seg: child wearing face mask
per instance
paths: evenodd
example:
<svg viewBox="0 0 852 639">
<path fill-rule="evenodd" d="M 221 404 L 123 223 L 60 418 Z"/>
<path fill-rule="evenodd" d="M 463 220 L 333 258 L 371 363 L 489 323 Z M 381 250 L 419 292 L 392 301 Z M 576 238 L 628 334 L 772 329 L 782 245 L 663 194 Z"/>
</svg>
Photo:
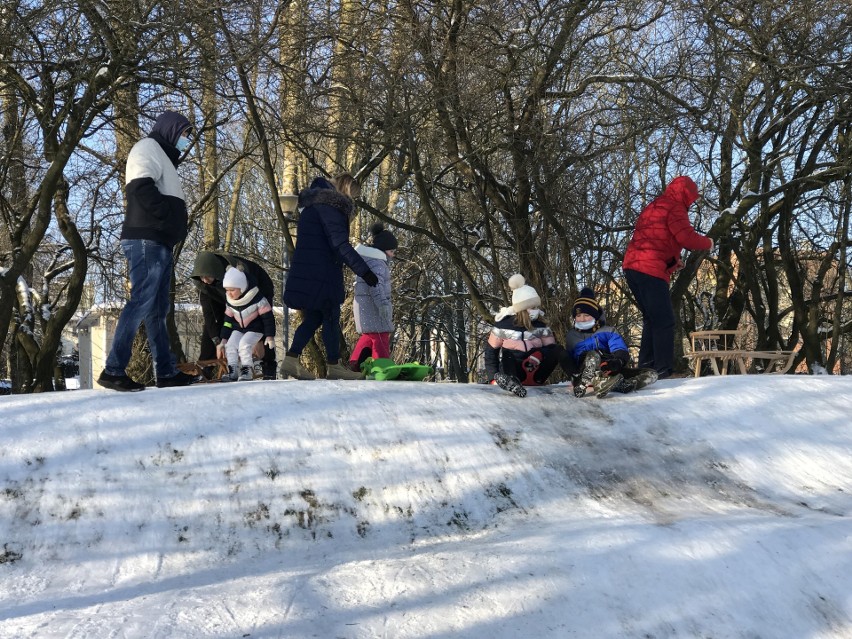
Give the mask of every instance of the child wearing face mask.
<svg viewBox="0 0 852 639">
<path fill-rule="evenodd" d="M 525 386 L 539 386 L 547 384 L 548 378 L 556 366 L 561 348 L 556 342 L 552 330 L 545 321 L 539 294 L 532 286 L 528 285 L 521 274 L 514 274 L 507 282 L 512 291 L 511 306 L 502 308 L 495 316 L 495 320 L 484 347 L 484 360 L 486 373 L 490 382 L 520 397 L 525 397 L 527 393 Z"/>
<path fill-rule="evenodd" d="M 630 358 L 627 346 L 623 338 L 613 327 L 606 325 L 603 311 L 590 288 L 583 288 L 573 305 L 574 327 L 567 332 L 565 350 L 560 360 L 561 367 L 572 379 L 574 396 L 583 398 L 591 385 L 596 396 L 602 398 L 611 391 L 625 393 L 640 389 L 656 381 L 657 375 L 653 369 L 634 369 L 627 366 Z"/>
</svg>

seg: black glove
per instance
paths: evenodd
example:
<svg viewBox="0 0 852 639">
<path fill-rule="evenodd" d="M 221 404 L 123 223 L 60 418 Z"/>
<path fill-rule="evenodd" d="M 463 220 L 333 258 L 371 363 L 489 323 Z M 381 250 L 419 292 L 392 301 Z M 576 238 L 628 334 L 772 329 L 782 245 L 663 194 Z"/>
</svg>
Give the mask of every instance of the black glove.
<svg viewBox="0 0 852 639">
<path fill-rule="evenodd" d="M 378 285 L 379 280 L 373 271 L 368 271 L 362 278 L 370 287 L 374 287 Z"/>
<path fill-rule="evenodd" d="M 602 361 L 601 366 L 601 370 L 606 374 L 615 374 L 619 372 L 624 367 L 624 363 L 621 359 L 617 358 L 610 358 Z"/>
</svg>

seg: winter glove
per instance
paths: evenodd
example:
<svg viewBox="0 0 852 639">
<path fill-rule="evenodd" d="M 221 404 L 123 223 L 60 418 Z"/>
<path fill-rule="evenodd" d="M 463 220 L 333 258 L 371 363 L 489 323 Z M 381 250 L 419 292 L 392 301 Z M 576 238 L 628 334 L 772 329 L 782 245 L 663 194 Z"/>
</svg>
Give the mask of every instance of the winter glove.
<svg viewBox="0 0 852 639">
<path fill-rule="evenodd" d="M 268 348 L 273 350 L 275 349 L 275 345 L 274 338 L 270 336 L 267 336 L 264 341 L 264 345 Z"/>
<path fill-rule="evenodd" d="M 392 317 L 392 310 L 390 305 L 381 305 L 379 309 L 380 318 L 384 324 L 391 324 L 391 326 L 393 322 Z"/>
<path fill-rule="evenodd" d="M 374 287 L 378 285 L 379 280 L 375 273 L 369 270 L 362 278 L 370 287 Z"/>
<path fill-rule="evenodd" d="M 620 372 L 624 365 L 624 363 L 621 359 L 613 357 L 613 358 L 603 360 L 600 367 L 602 372 L 607 375 L 612 375 Z"/>
</svg>

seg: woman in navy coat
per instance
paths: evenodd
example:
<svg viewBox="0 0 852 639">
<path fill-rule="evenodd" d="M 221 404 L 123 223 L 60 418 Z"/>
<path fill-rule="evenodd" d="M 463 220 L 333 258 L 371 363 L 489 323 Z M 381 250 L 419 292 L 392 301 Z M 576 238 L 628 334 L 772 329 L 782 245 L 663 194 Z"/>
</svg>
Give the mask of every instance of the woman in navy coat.
<svg viewBox="0 0 852 639">
<path fill-rule="evenodd" d="M 316 178 L 307 189 L 299 193 L 299 206 L 301 210 L 297 227 L 297 240 L 283 296 L 284 302 L 288 307 L 302 311 L 302 322 L 296 330 L 281 367 L 282 374 L 301 379 L 313 379 L 314 375 L 300 364 L 299 356 L 318 328 L 322 327 L 322 338 L 327 358 L 327 377 L 331 379 L 346 379 L 361 378 L 360 373 L 354 372 L 339 363 L 340 352 L 339 333 L 340 306 L 345 298 L 343 267 L 344 263 L 370 286 L 376 286 L 378 279 L 361 256 L 355 250 L 349 240 L 349 224 L 355 210 L 353 198 L 360 196 L 360 186 L 350 174 L 344 173 L 332 179 Z"/>
</svg>

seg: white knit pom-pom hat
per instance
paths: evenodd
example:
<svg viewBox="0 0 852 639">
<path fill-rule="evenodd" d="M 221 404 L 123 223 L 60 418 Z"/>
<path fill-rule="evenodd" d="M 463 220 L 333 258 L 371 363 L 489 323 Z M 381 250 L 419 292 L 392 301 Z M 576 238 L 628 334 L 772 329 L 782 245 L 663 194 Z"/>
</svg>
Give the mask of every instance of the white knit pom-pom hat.
<svg viewBox="0 0 852 639">
<path fill-rule="evenodd" d="M 527 310 L 539 307 L 541 304 L 541 300 L 538 294 L 534 288 L 525 284 L 525 279 L 521 274 L 516 274 L 508 279 L 509 287 L 513 290 L 512 297 L 512 310 L 516 313 L 523 310 Z"/>
<path fill-rule="evenodd" d="M 236 288 L 243 292 L 247 289 L 247 279 L 243 271 L 237 268 L 228 265 L 223 281 L 223 288 Z"/>
</svg>

